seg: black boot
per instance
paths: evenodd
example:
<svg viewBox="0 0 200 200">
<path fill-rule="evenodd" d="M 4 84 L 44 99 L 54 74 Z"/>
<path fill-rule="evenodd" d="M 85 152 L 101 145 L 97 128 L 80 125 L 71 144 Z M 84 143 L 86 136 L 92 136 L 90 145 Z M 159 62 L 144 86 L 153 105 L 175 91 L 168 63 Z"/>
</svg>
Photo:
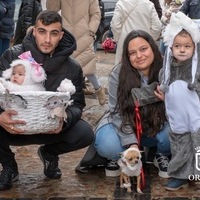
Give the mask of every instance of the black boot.
<svg viewBox="0 0 200 200">
<path fill-rule="evenodd" d="M 15 160 L 8 162 L 7 163 L 2 165 L 3 169 L 1 172 L 0 177 L 0 191 L 7 190 L 11 188 L 12 186 L 12 182 L 17 181 L 19 177 L 19 174 L 17 164 Z"/>
<path fill-rule="evenodd" d="M 59 179 L 61 177 L 62 173 L 58 166 L 58 162 L 59 160 L 58 156 L 54 156 L 49 154 L 49 153 L 44 150 L 44 146 L 40 146 L 38 150 L 38 154 L 40 158 L 43 163 L 44 167 L 44 172 L 45 176 L 46 176 L 51 179 Z"/>
</svg>

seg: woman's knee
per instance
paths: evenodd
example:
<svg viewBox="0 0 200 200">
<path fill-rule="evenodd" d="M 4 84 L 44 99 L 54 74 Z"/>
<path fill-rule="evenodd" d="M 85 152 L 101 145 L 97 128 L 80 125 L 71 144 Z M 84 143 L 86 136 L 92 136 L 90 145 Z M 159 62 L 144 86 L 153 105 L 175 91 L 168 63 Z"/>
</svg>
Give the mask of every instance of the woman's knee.
<svg viewBox="0 0 200 200">
<path fill-rule="evenodd" d="M 115 131 L 113 127 L 113 126 L 108 124 L 102 127 L 97 131 L 95 141 L 95 147 L 99 155 L 103 156 L 101 157 L 106 157 L 106 158 L 114 160 L 118 159 L 119 155 L 119 153 L 123 151 L 123 147 L 121 145 L 120 139 L 116 132 Z"/>
</svg>

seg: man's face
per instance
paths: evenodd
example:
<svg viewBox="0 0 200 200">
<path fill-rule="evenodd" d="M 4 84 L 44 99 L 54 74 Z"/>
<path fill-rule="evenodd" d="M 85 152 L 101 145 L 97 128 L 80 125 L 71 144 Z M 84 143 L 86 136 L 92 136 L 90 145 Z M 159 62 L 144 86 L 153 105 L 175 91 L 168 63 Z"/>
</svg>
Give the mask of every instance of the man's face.
<svg viewBox="0 0 200 200">
<path fill-rule="evenodd" d="M 57 46 L 59 42 L 62 38 L 64 33 L 62 30 L 62 27 L 60 23 L 59 22 L 50 24 L 51 25 L 43 25 L 41 21 L 39 20 L 33 29 L 33 34 L 35 37 L 36 43 L 38 48 L 42 53 L 47 54 L 52 54 Z"/>
</svg>

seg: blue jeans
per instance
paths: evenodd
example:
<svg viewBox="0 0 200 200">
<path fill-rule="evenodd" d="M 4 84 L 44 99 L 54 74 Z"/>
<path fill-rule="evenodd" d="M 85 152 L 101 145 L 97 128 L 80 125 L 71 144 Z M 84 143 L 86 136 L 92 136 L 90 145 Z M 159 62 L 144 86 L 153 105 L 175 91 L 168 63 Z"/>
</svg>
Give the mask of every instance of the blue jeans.
<svg viewBox="0 0 200 200">
<path fill-rule="evenodd" d="M 10 40 L 5 38 L 0 38 L 0 57 L 5 51 L 6 50 L 9 48 L 10 44 Z"/>
<path fill-rule="evenodd" d="M 121 145 L 121 143 L 120 139 L 115 130 L 114 126 L 111 124 L 107 124 L 102 127 L 96 132 L 95 145 L 95 147 L 99 155 L 108 159 L 115 160 L 119 159 L 119 153 L 123 152 L 126 148 Z M 142 136 L 141 141 L 141 145 L 145 147 L 157 147 L 157 153 L 161 153 L 165 155 L 171 155 L 170 151 L 169 130 L 169 126 L 166 122 L 162 130 L 161 131 L 157 133 L 155 137 L 152 137 Z"/>
</svg>

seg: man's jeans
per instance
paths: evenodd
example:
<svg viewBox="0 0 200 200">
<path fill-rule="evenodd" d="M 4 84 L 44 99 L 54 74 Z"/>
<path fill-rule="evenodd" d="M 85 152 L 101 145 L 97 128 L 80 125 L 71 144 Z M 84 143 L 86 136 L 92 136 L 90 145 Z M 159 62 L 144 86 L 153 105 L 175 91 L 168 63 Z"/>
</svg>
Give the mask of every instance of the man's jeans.
<svg viewBox="0 0 200 200">
<path fill-rule="evenodd" d="M 95 143 L 95 147 L 99 155 L 108 159 L 115 160 L 119 159 L 119 153 L 123 152 L 126 148 L 121 145 L 121 143 L 120 139 L 115 130 L 115 129 L 112 124 L 106 124 L 97 131 L 96 136 Z M 161 153 L 165 155 L 171 155 L 170 151 L 169 132 L 169 124 L 165 123 L 164 127 L 159 131 L 155 137 L 152 137 L 142 136 L 141 141 L 141 146 L 148 147 L 157 147 L 157 153 Z"/>
</svg>

